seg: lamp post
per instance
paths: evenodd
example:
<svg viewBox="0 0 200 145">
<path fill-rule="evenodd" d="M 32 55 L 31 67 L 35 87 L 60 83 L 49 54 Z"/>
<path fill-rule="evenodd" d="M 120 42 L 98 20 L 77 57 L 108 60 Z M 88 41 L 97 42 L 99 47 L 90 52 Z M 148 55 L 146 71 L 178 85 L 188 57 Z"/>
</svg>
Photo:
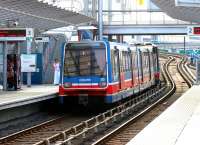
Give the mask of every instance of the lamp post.
<svg viewBox="0 0 200 145">
<path fill-rule="evenodd" d="M 103 0 L 98 0 L 98 19 L 99 33 L 99 40 L 102 40 L 103 38 L 103 11 L 102 13 L 103 5 Z"/>
</svg>

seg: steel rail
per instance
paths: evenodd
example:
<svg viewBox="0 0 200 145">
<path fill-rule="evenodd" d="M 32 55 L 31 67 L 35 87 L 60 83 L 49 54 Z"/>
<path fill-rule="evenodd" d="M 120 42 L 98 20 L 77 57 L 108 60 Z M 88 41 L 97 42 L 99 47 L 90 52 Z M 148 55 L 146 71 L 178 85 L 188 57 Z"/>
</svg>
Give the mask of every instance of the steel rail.
<svg viewBox="0 0 200 145">
<path fill-rule="evenodd" d="M 168 87 L 162 87 L 161 89 L 157 88 L 153 90 L 151 90 L 144 94 L 136 98 L 134 98 L 128 101 L 121 105 L 107 111 L 101 114 L 90 119 L 80 123 L 80 124 L 53 136 L 35 144 L 33 145 L 47 145 L 54 144 L 58 145 L 71 144 L 77 144 L 81 143 L 84 139 L 92 134 L 96 133 L 103 128 L 109 126 L 115 122 L 121 119 L 134 112 L 143 106 L 158 99 L 161 93 L 165 92 L 163 91 Z M 170 81 L 166 83 L 170 86 Z M 173 58 L 169 59 L 173 61 Z M 165 79 L 168 76 L 164 76 Z"/>
<path fill-rule="evenodd" d="M 180 62 L 177 66 L 178 71 L 185 81 L 189 87 L 190 89 L 192 87 L 193 83 L 193 81 L 184 68 L 184 65 L 186 61 L 186 59 L 187 58 L 183 57 L 182 56 L 181 63 Z"/>
<path fill-rule="evenodd" d="M 101 145 L 105 143 L 108 139 L 114 135 L 119 133 L 120 131 L 121 130 L 127 126 L 141 117 L 146 113 L 148 112 L 157 105 L 168 97 L 172 95 L 176 90 L 176 86 L 174 81 L 169 73 L 169 71 L 167 69 L 169 65 L 174 59 L 175 58 L 170 57 L 168 61 L 163 65 L 162 70 L 164 77 L 165 79 L 166 77 L 167 85 L 168 87 L 172 86 L 171 87 L 167 93 L 151 105 L 146 108 L 129 120 L 116 129 L 111 132 L 97 141 L 92 144 L 93 145 Z"/>
</svg>

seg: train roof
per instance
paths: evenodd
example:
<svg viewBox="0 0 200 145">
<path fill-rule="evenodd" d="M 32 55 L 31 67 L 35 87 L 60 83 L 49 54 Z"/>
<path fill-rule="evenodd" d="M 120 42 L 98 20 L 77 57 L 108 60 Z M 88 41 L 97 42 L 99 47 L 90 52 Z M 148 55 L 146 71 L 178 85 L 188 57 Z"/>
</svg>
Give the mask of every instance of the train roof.
<svg viewBox="0 0 200 145">
<path fill-rule="evenodd" d="M 125 43 L 109 42 L 110 46 L 110 49 L 115 49 L 116 46 L 117 48 L 118 49 L 122 51 L 128 51 L 128 47 L 131 51 L 136 51 L 138 49 L 143 52 L 149 51 L 152 52 L 153 50 L 154 45 L 150 43 L 143 43 L 133 44 L 135 45 L 131 44 L 132 45 Z M 104 41 L 97 41 L 87 40 L 83 40 L 81 41 L 70 41 L 67 43 L 75 43 L 79 44 L 84 43 L 82 44 L 87 43 L 91 43 L 106 42 Z"/>
</svg>

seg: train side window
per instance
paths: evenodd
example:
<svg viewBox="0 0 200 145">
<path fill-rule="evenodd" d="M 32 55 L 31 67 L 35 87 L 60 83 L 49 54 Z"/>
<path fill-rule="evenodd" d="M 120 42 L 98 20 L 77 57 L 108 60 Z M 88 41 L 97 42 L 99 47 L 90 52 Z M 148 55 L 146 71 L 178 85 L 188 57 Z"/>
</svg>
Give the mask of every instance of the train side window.
<svg viewBox="0 0 200 145">
<path fill-rule="evenodd" d="M 112 64 L 112 79 L 113 81 L 117 81 L 118 80 L 119 72 L 119 65 L 118 54 L 119 56 L 118 52 L 119 54 L 118 50 L 111 50 L 111 54 Z"/>
<path fill-rule="evenodd" d="M 123 52 L 120 51 L 120 72 L 124 72 L 124 59 Z"/>
<path fill-rule="evenodd" d="M 125 72 L 126 72 L 126 52 L 124 51 L 122 51 L 122 65 L 123 63 L 122 68 L 123 68 L 122 71 Z"/>
<path fill-rule="evenodd" d="M 123 71 L 126 72 L 130 71 L 131 67 L 131 53 L 126 51 L 124 51 L 122 52 L 123 66 Z"/>
</svg>

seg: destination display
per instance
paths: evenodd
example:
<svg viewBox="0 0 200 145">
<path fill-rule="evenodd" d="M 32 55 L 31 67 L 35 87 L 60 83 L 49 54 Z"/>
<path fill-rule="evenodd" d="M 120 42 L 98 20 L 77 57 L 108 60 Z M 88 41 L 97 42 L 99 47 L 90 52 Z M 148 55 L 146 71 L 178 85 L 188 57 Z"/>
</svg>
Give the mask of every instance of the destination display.
<svg viewBox="0 0 200 145">
<path fill-rule="evenodd" d="M 1 30 L 0 28 L 0 37 L 26 37 L 26 29 L 22 30 L 16 30 L 18 29 L 14 30 Z"/>
<path fill-rule="evenodd" d="M 32 40 L 32 39 L 34 36 L 34 32 L 32 28 L 0 28 L 0 41 L 19 41 Z"/>
<path fill-rule="evenodd" d="M 187 35 L 200 35 L 200 26 L 188 26 L 187 29 Z"/>
</svg>

